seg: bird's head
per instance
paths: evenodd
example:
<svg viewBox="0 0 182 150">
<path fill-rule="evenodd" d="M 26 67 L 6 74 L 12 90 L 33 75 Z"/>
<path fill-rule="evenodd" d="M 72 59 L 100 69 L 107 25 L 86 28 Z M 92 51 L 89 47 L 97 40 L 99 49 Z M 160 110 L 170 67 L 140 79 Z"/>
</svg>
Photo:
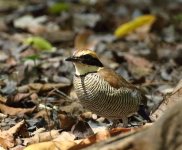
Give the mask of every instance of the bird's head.
<svg viewBox="0 0 182 150">
<path fill-rule="evenodd" d="M 103 67 L 103 65 L 99 59 L 94 51 L 88 50 L 78 50 L 73 53 L 73 56 L 70 57 L 66 59 L 66 61 L 70 61 L 73 62 L 74 65 L 76 70 L 76 75 L 83 75 L 87 74 L 91 72 L 95 72 L 99 70 L 99 69 Z"/>
</svg>

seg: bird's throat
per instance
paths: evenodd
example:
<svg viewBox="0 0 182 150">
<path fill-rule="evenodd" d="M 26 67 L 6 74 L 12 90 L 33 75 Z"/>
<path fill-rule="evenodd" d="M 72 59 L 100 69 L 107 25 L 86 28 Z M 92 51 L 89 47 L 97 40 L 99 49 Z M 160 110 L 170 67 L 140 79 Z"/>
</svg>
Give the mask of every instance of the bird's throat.
<svg viewBox="0 0 182 150">
<path fill-rule="evenodd" d="M 79 76 L 82 75 L 84 75 L 90 73 L 99 71 L 101 68 L 101 67 L 96 66 L 92 66 L 79 63 L 74 63 L 76 73 L 75 71 L 75 74 Z"/>
</svg>

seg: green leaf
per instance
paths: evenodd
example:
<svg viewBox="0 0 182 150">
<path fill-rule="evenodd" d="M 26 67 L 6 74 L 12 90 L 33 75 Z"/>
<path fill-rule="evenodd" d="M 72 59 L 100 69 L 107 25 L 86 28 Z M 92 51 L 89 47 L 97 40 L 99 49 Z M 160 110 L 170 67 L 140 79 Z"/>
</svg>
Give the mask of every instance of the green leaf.
<svg viewBox="0 0 182 150">
<path fill-rule="evenodd" d="M 35 54 L 36 55 L 31 55 L 24 58 L 26 60 L 30 60 L 34 61 L 40 59 L 40 56 Z"/>
<path fill-rule="evenodd" d="M 25 39 L 24 43 L 28 45 L 30 45 L 39 50 L 46 51 L 53 51 L 54 49 L 50 42 L 49 42 L 46 40 L 40 37 L 30 37 L 26 39 Z"/>
<path fill-rule="evenodd" d="M 174 18 L 176 21 L 182 22 L 182 13 L 175 15 Z"/>
<path fill-rule="evenodd" d="M 68 11 L 70 9 L 70 5 L 67 3 L 59 2 L 57 3 L 56 3 L 49 7 L 48 11 L 52 14 L 58 14 L 63 11 Z"/>
</svg>

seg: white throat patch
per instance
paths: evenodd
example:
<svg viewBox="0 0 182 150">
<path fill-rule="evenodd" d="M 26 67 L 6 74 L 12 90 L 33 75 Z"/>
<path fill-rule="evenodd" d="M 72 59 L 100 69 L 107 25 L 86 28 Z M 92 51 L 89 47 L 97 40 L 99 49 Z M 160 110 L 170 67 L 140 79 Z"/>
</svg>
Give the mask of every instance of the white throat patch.
<svg viewBox="0 0 182 150">
<path fill-rule="evenodd" d="M 79 63 L 74 63 L 76 74 L 77 75 L 84 75 L 90 72 L 94 72 L 98 71 L 101 67 L 96 66 L 92 66 Z"/>
</svg>

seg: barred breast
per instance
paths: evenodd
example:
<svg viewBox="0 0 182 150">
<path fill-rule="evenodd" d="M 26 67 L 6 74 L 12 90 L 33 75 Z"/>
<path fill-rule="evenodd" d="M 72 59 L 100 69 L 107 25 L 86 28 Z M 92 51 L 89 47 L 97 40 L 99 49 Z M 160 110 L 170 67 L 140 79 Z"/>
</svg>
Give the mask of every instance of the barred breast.
<svg viewBox="0 0 182 150">
<path fill-rule="evenodd" d="M 91 111 L 96 114 L 107 118 L 114 119 L 118 119 L 130 116 L 131 115 L 137 111 L 141 102 L 142 95 L 136 90 L 138 89 L 131 89 L 124 87 L 119 88 L 119 89 L 114 88 L 108 84 L 105 80 L 101 78 L 99 74 L 95 73 L 90 73 L 84 76 L 74 76 L 74 87 L 77 95 L 83 106 Z"/>
</svg>

